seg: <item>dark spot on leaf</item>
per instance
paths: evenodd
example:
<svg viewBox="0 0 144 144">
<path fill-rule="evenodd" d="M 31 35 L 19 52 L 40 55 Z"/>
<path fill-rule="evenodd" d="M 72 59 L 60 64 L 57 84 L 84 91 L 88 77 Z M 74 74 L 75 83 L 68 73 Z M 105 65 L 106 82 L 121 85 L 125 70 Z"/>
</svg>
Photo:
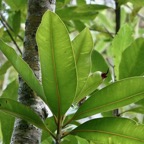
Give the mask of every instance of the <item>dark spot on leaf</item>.
<svg viewBox="0 0 144 144">
<path fill-rule="evenodd" d="M 1 107 L 1 103 L 0 105 Z"/>
<path fill-rule="evenodd" d="M 109 68 L 106 73 L 102 73 L 101 75 L 102 79 L 108 78 L 107 77 L 108 72 L 109 74 Z"/>
<path fill-rule="evenodd" d="M 6 102 L 7 104 L 7 99 Z"/>
</svg>

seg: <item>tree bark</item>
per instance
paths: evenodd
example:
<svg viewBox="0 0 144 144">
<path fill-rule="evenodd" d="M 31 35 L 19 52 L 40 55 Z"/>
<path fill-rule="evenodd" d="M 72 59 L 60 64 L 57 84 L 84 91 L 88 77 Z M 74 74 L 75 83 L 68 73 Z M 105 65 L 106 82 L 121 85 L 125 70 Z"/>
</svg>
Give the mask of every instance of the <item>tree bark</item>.
<svg viewBox="0 0 144 144">
<path fill-rule="evenodd" d="M 35 74 L 38 79 L 40 80 L 40 68 L 38 54 L 38 49 L 35 38 L 36 32 L 39 25 L 41 21 L 42 16 L 46 10 L 56 11 L 55 10 L 55 0 L 29 0 L 28 3 L 28 12 L 26 22 L 25 34 L 24 41 L 24 47 L 23 58 L 29 65 Z M 11 140 L 11 144 L 40 144 L 41 140 L 41 136 L 42 132 L 41 129 L 40 129 L 33 125 L 25 121 L 20 119 L 16 119 L 15 121 L 14 128 Z M 47 110 L 44 102 L 39 98 L 37 96 L 28 86 L 23 80 L 20 76 L 19 78 L 19 88 L 18 95 L 19 93 L 18 100 L 19 102 L 26 105 L 31 107 L 43 120 L 47 117 Z"/>
</svg>

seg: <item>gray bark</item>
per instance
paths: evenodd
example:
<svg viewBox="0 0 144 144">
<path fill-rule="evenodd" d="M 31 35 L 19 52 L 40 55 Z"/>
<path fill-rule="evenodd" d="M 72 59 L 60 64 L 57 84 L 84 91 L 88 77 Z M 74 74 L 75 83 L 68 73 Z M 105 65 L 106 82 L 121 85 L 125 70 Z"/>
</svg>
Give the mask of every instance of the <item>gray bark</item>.
<svg viewBox="0 0 144 144">
<path fill-rule="evenodd" d="M 24 45 L 23 59 L 27 62 L 35 74 L 38 79 L 40 80 L 40 70 L 38 54 L 38 50 L 35 38 L 35 35 L 38 27 L 41 21 L 42 16 L 46 10 L 56 11 L 55 10 L 55 0 L 29 0 L 28 3 L 28 12 L 26 22 Z M 41 140 L 41 136 L 42 132 L 41 129 L 40 129 L 33 125 L 25 121 L 20 119 L 16 119 L 15 121 L 14 128 L 11 140 L 11 144 L 40 144 Z M 47 110 L 43 101 L 39 98 L 37 96 L 28 86 L 22 79 L 23 78 L 19 77 L 19 88 L 18 95 L 19 93 L 18 101 L 21 103 L 31 107 L 43 120 L 47 117 Z"/>
</svg>

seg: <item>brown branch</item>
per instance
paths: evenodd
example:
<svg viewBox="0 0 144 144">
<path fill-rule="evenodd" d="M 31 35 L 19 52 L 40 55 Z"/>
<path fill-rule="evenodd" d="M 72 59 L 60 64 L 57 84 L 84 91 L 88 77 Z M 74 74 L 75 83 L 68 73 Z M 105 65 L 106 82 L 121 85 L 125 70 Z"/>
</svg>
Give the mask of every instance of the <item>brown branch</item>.
<svg viewBox="0 0 144 144">
<path fill-rule="evenodd" d="M 115 0 L 115 7 L 116 5 L 115 12 L 115 17 L 116 23 L 115 34 L 117 34 L 120 28 L 120 24 L 121 14 L 121 10 L 119 4 L 117 0 Z M 113 112 L 114 116 L 119 117 L 120 115 L 119 114 L 119 110 L 117 109 L 116 108 Z M 114 81 L 116 81 L 116 76 L 114 73 Z"/>
</svg>

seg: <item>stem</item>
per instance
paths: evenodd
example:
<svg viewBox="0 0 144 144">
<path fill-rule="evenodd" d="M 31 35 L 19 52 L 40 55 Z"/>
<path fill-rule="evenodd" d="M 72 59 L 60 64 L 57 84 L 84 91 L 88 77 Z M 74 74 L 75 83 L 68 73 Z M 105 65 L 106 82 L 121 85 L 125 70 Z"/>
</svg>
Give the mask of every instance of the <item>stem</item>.
<svg viewBox="0 0 144 144">
<path fill-rule="evenodd" d="M 120 28 L 120 22 L 121 14 L 121 10 L 119 4 L 117 0 L 115 0 L 115 7 L 116 5 L 115 12 L 115 17 L 116 23 L 115 34 L 117 34 Z M 119 111 L 120 110 L 116 109 L 113 111 L 113 115 L 117 117 L 119 117 Z M 114 73 L 114 81 L 116 81 L 116 77 Z"/>
<path fill-rule="evenodd" d="M 3 16 L 1 12 L 0 15 L 2 20 L 10 30 L 14 33 L 14 30 L 12 28 L 7 22 Z M 23 42 L 23 38 L 19 35 L 16 36 Z"/>
<path fill-rule="evenodd" d="M 13 42 L 20 54 L 22 55 L 22 53 L 19 47 L 11 34 L 3 20 L 2 19 L 0 20 L 2 24 L 6 29 L 6 31 Z"/>
</svg>

